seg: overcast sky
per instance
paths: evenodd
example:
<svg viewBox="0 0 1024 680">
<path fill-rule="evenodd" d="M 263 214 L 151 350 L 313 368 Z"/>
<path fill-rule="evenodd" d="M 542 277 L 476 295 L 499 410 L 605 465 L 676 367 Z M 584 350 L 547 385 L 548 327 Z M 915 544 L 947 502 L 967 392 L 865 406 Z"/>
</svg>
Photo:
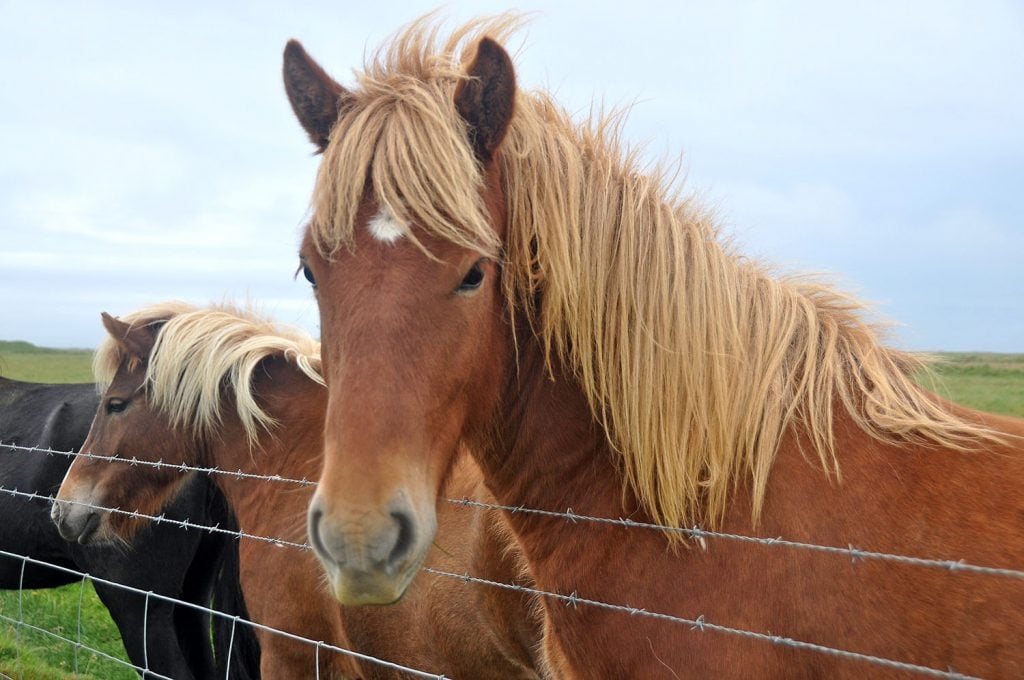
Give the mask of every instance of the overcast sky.
<svg viewBox="0 0 1024 680">
<path fill-rule="evenodd" d="M 516 62 L 521 86 L 552 89 L 570 111 L 585 112 L 593 100 L 635 104 L 625 133 L 654 155 L 683 155 L 689 186 L 713 205 L 742 251 L 777 263 L 782 271 L 824 272 L 898 324 L 893 340 L 908 349 L 1024 351 L 1024 5 L 1019 2 L 642 2 L 521 4 L 537 13 L 522 38 Z M 293 280 L 300 229 L 308 208 L 317 159 L 289 109 L 279 75 L 284 41 L 295 36 L 337 79 L 347 83 L 365 55 L 402 24 L 436 5 L 425 2 L 311 3 L 219 2 L 132 3 L 0 2 L 0 339 L 25 339 L 40 345 L 93 347 L 101 337 L 100 311 L 122 314 L 146 303 L 175 297 L 197 303 L 248 298 L 279 319 L 317 331 L 317 313 L 305 281 Z M 510 7 L 494 2 L 451 2 L 445 13 L 453 21 Z"/>
</svg>

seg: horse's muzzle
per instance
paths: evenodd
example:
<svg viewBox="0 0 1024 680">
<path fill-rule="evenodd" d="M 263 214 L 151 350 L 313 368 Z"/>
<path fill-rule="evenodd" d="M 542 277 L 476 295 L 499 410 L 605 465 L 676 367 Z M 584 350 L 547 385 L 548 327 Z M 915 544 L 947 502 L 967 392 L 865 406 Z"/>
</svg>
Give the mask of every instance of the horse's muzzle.
<svg viewBox="0 0 1024 680">
<path fill-rule="evenodd" d="M 91 508 L 84 507 L 60 500 L 55 500 L 51 508 L 51 518 L 54 522 L 61 537 L 68 541 L 77 542 L 84 545 L 88 543 L 95 537 L 102 520 L 99 512 Z"/>
<path fill-rule="evenodd" d="M 335 597 L 345 605 L 390 604 L 401 598 L 422 562 L 433 536 L 436 520 L 432 513 L 429 518 L 419 518 L 401 494 L 389 503 L 384 513 L 359 513 L 356 519 L 340 519 L 329 511 L 322 497 L 317 493 L 310 505 L 308 516 L 309 538 L 330 579 Z"/>
</svg>

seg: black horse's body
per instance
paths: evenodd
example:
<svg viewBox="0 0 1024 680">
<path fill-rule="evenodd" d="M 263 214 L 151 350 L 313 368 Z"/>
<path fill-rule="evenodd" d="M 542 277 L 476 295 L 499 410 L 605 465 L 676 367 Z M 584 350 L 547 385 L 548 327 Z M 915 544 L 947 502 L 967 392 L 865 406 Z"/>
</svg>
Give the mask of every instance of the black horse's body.
<svg viewBox="0 0 1024 680">
<path fill-rule="evenodd" d="M 217 609 L 246 617 L 238 581 L 238 543 L 229 536 L 167 524 L 145 523 L 130 545 L 85 546 L 63 540 L 50 518 L 50 503 L 0 491 L 0 549 L 206 607 L 215 599 Z M 226 654 L 218 654 L 216 665 L 210 639 L 209 613 L 151 598 L 97 582 L 94 587 L 119 629 L 128 655 L 133 664 L 173 678 L 225 677 Z M 0 443 L 60 451 L 78 451 L 85 439 L 100 398 L 93 384 L 32 384 L 0 378 Z M 57 492 L 73 457 L 0 446 L 0 487 L 50 496 Z M 208 526 L 237 527 L 224 499 L 209 478 L 194 476 L 166 510 L 166 518 Z M 49 588 L 80 580 L 77 576 L 0 555 L 0 589 Z M 230 625 L 215 627 L 217 649 L 232 645 L 231 677 L 249 677 L 254 659 L 244 657 L 259 652 L 250 628 L 239 625 L 231 642 Z"/>
</svg>

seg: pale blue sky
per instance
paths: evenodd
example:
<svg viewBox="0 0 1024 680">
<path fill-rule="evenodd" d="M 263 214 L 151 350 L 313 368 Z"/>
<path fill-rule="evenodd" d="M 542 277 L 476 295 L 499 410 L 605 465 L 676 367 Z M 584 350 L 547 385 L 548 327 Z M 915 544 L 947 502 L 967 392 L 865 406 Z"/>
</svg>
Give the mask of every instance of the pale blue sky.
<svg viewBox="0 0 1024 680">
<path fill-rule="evenodd" d="M 517 63 L 521 85 L 553 89 L 567 108 L 583 113 L 594 99 L 610 104 L 636 102 L 625 134 L 655 155 L 682 153 L 690 187 L 714 205 L 740 250 L 777 263 L 781 271 L 828 272 L 841 287 L 873 302 L 881 315 L 896 322 L 895 342 L 912 349 L 1024 351 L 1024 4 L 1009 2 L 718 3 L 570 2 L 519 5 L 538 12 L 521 40 Z M 401 24 L 436 5 L 427 2 L 347 3 L 180 2 L 171 4 L 0 2 L 0 59 L 4 74 L 0 105 L 0 337 L 53 346 L 93 346 L 101 338 L 100 311 L 122 314 L 148 302 L 177 297 L 198 303 L 248 297 L 277 318 L 316 331 L 316 311 L 305 282 L 292 280 L 299 230 L 307 209 L 317 160 L 289 110 L 280 80 L 280 53 L 287 38 L 296 37 L 343 83 L 365 54 Z M 510 8 L 502 2 L 453 2 L 445 6 L 452 21 Z"/>
</svg>

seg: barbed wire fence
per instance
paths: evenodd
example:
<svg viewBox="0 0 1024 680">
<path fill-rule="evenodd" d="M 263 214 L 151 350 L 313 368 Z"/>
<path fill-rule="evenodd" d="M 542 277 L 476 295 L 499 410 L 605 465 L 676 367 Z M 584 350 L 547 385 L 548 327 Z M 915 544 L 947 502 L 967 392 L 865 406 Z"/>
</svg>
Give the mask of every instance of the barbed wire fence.
<svg viewBox="0 0 1024 680">
<path fill-rule="evenodd" d="M 360 653 L 325 640 L 315 640 L 183 600 L 140 589 L 18 553 L 0 550 L 0 558 L 20 560 L 21 564 L 17 618 L 0 612 L 0 620 L 11 625 L 16 631 L 30 630 L 74 647 L 76 674 L 81 650 L 155 678 L 166 677 L 87 645 L 82 638 L 82 605 L 85 583 L 89 581 L 145 596 L 147 608 L 150 598 L 205 612 L 212 616 L 230 621 L 232 641 L 239 624 L 312 646 L 315 657 L 315 678 L 321 678 L 320 653 L 333 652 L 405 674 L 409 677 L 445 679 L 443 675 Z M 853 561 L 878 561 L 902 567 L 924 568 L 1024 581 L 1024 570 L 973 564 L 961 559 L 900 555 L 849 546 L 843 547 L 714 531 L 695 526 L 686 528 L 639 522 L 626 518 L 595 517 L 579 514 L 568 508 L 564 511 L 503 505 L 469 498 L 449 498 L 444 501 L 467 510 L 498 510 L 509 513 L 528 513 L 562 520 L 573 525 L 589 523 L 618 526 L 633 530 L 650 530 L 679 533 L 702 543 L 707 540 L 733 541 L 765 547 L 844 556 Z M 573 608 L 590 607 L 634 617 L 647 618 L 680 627 L 684 634 L 716 633 L 806 651 L 927 677 L 974 678 L 951 669 L 940 669 L 769 633 L 742 629 L 711 621 L 699 613 L 686 617 L 582 597 L 575 593 L 550 592 L 519 584 L 494 581 L 465 573 L 459 574 L 425 566 L 424 572 L 439 578 L 455 579 L 467 584 L 514 591 Z M 29 564 L 62 571 L 81 580 L 75 639 L 25 621 L 22 607 L 24 570 Z M 97 454 L 58 450 L 0 442 L 0 450 L 28 452 L 42 455 L 76 457 L 192 473 L 248 479 L 268 483 L 305 487 L 315 486 L 317 481 L 206 467 Z M 218 533 L 241 539 L 255 540 L 290 549 L 311 551 L 308 543 L 232 529 L 114 507 L 106 507 L 78 501 L 62 501 L 96 510 L 185 529 Z M 52 504 L 52 496 L 0 485 L 0 494 Z M 16 649 L 20 655 L 20 640 L 16 640 Z"/>
</svg>

